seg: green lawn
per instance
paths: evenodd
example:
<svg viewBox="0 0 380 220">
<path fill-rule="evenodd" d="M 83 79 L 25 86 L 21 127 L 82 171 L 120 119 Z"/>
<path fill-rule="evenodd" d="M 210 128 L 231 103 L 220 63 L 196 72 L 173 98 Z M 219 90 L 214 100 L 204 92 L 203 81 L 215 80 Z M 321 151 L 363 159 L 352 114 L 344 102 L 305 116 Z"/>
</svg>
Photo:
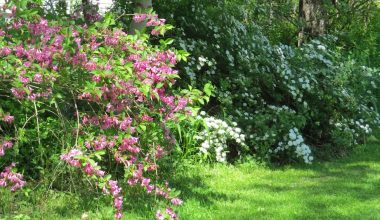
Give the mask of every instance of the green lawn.
<svg viewBox="0 0 380 220">
<path fill-rule="evenodd" d="M 193 166 L 182 171 L 174 177 L 173 183 L 177 189 L 182 191 L 182 198 L 186 201 L 179 211 L 181 219 L 195 220 L 200 219 L 307 219 L 380 219 L 380 142 L 373 142 L 359 148 L 350 156 L 344 159 L 304 166 L 277 168 L 272 169 L 248 164 L 234 166 L 217 165 L 213 167 L 201 165 Z M 90 214 L 90 219 L 113 219 L 104 217 L 112 214 L 112 208 L 104 205 L 105 201 L 85 201 L 78 197 L 58 194 L 53 194 L 42 199 L 31 199 L 15 208 L 16 214 L 9 213 L 2 219 L 13 219 L 17 216 L 24 220 L 26 215 L 33 219 L 79 219 L 82 213 L 86 211 Z M 131 205 L 124 219 L 150 219 L 148 211 L 150 207 L 138 210 L 135 205 Z M 131 203 L 135 199 L 131 198 Z"/>
<path fill-rule="evenodd" d="M 199 167 L 187 174 L 189 180 L 182 183 L 187 189 L 183 194 L 186 201 L 180 213 L 183 219 L 380 219 L 380 144 L 369 144 L 366 149 L 362 148 L 349 158 L 332 162 L 316 164 L 301 168 L 288 167 L 283 169 L 272 169 L 247 166 L 232 167 L 218 166 L 214 168 Z"/>
</svg>

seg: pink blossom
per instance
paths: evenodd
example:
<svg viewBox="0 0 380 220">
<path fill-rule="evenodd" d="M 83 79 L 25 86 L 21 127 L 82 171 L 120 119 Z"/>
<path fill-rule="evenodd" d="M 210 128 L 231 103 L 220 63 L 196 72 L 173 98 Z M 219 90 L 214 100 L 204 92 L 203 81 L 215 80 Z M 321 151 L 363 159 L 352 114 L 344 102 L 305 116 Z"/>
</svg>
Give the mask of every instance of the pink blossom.
<svg viewBox="0 0 380 220">
<path fill-rule="evenodd" d="M 155 187 L 153 185 L 149 185 L 145 188 L 147 189 L 147 193 L 151 193 L 154 189 Z"/>
<path fill-rule="evenodd" d="M 147 14 L 135 14 L 133 18 L 134 22 L 139 23 L 140 23 L 146 20 L 147 16 Z"/>
<path fill-rule="evenodd" d="M 177 215 L 175 214 L 177 213 L 173 213 L 175 212 L 170 208 L 166 208 L 166 213 L 173 219 L 178 219 Z"/>
<path fill-rule="evenodd" d="M 12 25 L 13 28 L 17 30 L 21 28 L 22 24 L 20 21 L 14 21 Z"/>
<path fill-rule="evenodd" d="M 102 177 L 105 175 L 105 171 L 100 170 L 96 170 L 96 175 Z"/>
<path fill-rule="evenodd" d="M 28 82 L 30 81 L 29 78 L 25 77 L 21 75 L 19 77 L 20 82 L 22 82 L 24 84 L 30 83 Z"/>
<path fill-rule="evenodd" d="M 54 41 L 53 45 L 58 48 L 61 48 L 62 47 L 63 39 L 64 41 L 64 36 L 62 35 L 57 35 L 54 40 Z"/>
<path fill-rule="evenodd" d="M 156 219 L 159 220 L 164 220 L 165 219 L 160 210 L 159 209 L 156 213 Z"/>
<path fill-rule="evenodd" d="M 0 173 L 0 186 L 5 187 L 9 186 L 11 190 L 11 191 L 15 191 L 23 187 L 27 183 L 23 180 L 23 176 L 19 173 L 12 172 L 12 168 L 16 165 L 13 163 L 11 165 L 5 168 L 3 172 Z"/>
<path fill-rule="evenodd" d="M 83 154 L 80 150 L 76 149 L 72 149 L 69 153 L 65 154 L 62 154 L 60 157 L 61 160 L 65 161 L 71 165 L 72 166 L 76 167 L 80 167 L 81 165 L 79 160 L 75 159 L 76 157 L 81 155 Z"/>
<path fill-rule="evenodd" d="M 13 147 L 13 143 L 10 141 L 2 141 L 4 142 L 0 144 L 0 156 L 4 156 L 5 154 L 5 150 L 8 149 L 9 149 Z"/>
<path fill-rule="evenodd" d="M 132 122 L 132 118 L 129 117 L 125 119 L 120 123 L 120 130 L 124 131 L 128 129 L 130 126 Z"/>
<path fill-rule="evenodd" d="M 151 32 L 152 35 L 156 36 L 160 35 L 160 30 L 155 29 L 154 28 Z"/>
<path fill-rule="evenodd" d="M 109 180 L 108 183 L 108 187 L 110 188 L 109 192 L 107 189 L 103 189 L 103 192 L 108 193 L 106 194 L 111 193 L 111 194 L 114 199 L 114 206 L 116 210 L 115 218 L 118 219 L 122 218 L 122 212 L 123 198 L 120 194 L 122 189 L 118 186 L 118 182 L 113 180 Z"/>
<path fill-rule="evenodd" d="M 33 81 L 37 83 L 41 83 L 43 81 L 42 74 L 38 73 L 33 76 Z"/>
<path fill-rule="evenodd" d="M 4 115 L 2 120 L 7 123 L 10 124 L 12 124 L 14 120 L 14 116 L 12 116 L 8 113 Z"/>
<path fill-rule="evenodd" d="M 16 88 L 11 88 L 11 91 L 14 96 L 19 99 L 22 99 L 26 93 L 24 90 Z"/>
<path fill-rule="evenodd" d="M 171 198 L 171 203 L 174 205 L 178 205 L 176 206 L 181 205 L 183 204 L 183 201 L 181 199 L 177 198 L 173 198 L 172 200 Z"/>
<path fill-rule="evenodd" d="M 11 54 L 12 50 L 10 48 L 6 47 L 2 48 L 0 51 L 0 55 L 3 56 L 7 56 Z"/>
<path fill-rule="evenodd" d="M 78 49 L 82 48 L 81 47 L 81 39 L 79 38 L 75 38 L 74 40 L 77 45 Z"/>
<path fill-rule="evenodd" d="M 115 215 L 116 220 L 117 219 L 121 219 L 123 216 L 121 212 L 117 212 Z"/>
<path fill-rule="evenodd" d="M 138 179 L 134 178 L 129 178 L 131 179 L 127 179 L 129 180 L 127 181 L 130 186 L 136 185 L 138 183 Z"/>
<path fill-rule="evenodd" d="M 101 80 L 101 76 L 97 75 L 93 75 L 92 78 L 92 80 L 96 82 L 100 82 Z"/>
<path fill-rule="evenodd" d="M 92 62 L 89 62 L 84 65 L 84 66 L 86 70 L 91 71 L 98 69 L 97 68 L 97 67 L 96 63 Z"/>
<path fill-rule="evenodd" d="M 159 21 L 155 19 L 152 19 L 148 21 L 146 25 L 147 27 L 156 26 L 160 25 L 160 22 Z"/>
<path fill-rule="evenodd" d="M 15 15 L 17 11 L 17 7 L 14 5 L 13 7 L 12 5 L 11 12 L 13 16 Z"/>
<path fill-rule="evenodd" d="M 105 44 L 111 46 L 117 45 L 118 43 L 118 38 L 109 36 L 106 36 L 105 39 Z"/>
<path fill-rule="evenodd" d="M 151 180 L 147 178 L 143 178 L 141 184 L 143 186 L 147 187 L 149 184 Z"/>
<path fill-rule="evenodd" d="M 135 63 L 134 64 L 134 69 L 138 72 L 143 72 L 148 69 L 148 67 L 149 63 L 146 61 L 139 61 Z"/>
<path fill-rule="evenodd" d="M 144 121 L 151 122 L 153 121 L 153 118 L 148 115 L 143 115 L 141 119 Z"/>
<path fill-rule="evenodd" d="M 28 68 L 31 67 L 32 63 L 28 61 L 24 63 L 24 66 Z"/>
<path fill-rule="evenodd" d="M 164 152 L 160 145 L 157 145 L 156 150 L 155 157 L 158 159 L 162 157 Z"/>
<path fill-rule="evenodd" d="M 12 148 L 13 144 L 11 141 L 4 141 L 2 144 L 3 147 L 6 148 Z"/>
<path fill-rule="evenodd" d="M 83 167 L 83 170 L 87 175 L 92 176 L 94 173 L 94 168 L 90 165 L 92 164 L 88 163 Z"/>
</svg>

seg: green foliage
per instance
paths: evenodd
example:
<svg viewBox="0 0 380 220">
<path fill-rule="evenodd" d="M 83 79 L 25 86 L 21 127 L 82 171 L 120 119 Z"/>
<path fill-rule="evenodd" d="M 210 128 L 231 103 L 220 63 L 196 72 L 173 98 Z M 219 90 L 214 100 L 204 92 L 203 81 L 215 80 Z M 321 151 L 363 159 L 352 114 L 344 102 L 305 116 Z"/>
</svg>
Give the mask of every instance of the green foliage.
<svg viewBox="0 0 380 220">
<path fill-rule="evenodd" d="M 132 193 L 136 197 L 144 192 L 152 196 L 151 201 L 157 209 L 159 204 L 166 208 L 162 215 L 177 219 L 171 205 L 181 205 L 183 201 L 178 198 L 179 193 L 164 180 L 157 168 L 166 167 L 168 172 L 174 169 L 170 159 L 163 158 L 171 154 L 175 141 L 170 128 L 176 129 L 177 123 L 185 120 L 204 103 L 208 101 L 212 91 L 212 86 L 206 85 L 204 93 L 191 87 L 187 90 L 173 89 L 175 82 L 179 78 L 178 71 L 174 69 L 175 63 L 186 59 L 187 53 L 170 47 L 174 39 L 162 39 L 159 45 L 150 44 L 150 35 L 143 32 L 130 36 L 117 27 L 113 14 L 108 13 L 103 17 L 91 14 L 83 19 L 47 19 L 39 14 L 38 7 L 29 9 L 27 1 L 15 1 L 8 5 L 12 12 L 8 17 L 0 16 L 0 66 L 3 70 L 0 74 L 0 97 L 5 101 L 0 103 L 0 165 L 13 162 L 0 173 L 0 187 L 9 187 L 13 191 L 24 186 L 25 182 L 14 177 L 15 164 L 29 180 L 41 181 L 50 187 L 62 188 L 91 186 L 112 197 L 117 220 L 123 216 L 123 196 Z M 173 27 L 153 14 L 145 15 L 151 24 L 147 29 L 155 36 L 162 35 Z M 136 190 L 134 186 L 144 187 Z M 7 182 L 14 182 L 15 187 Z M 3 157 L 5 150 L 8 156 Z"/>
<path fill-rule="evenodd" d="M 331 36 L 312 41 L 299 48 L 283 45 L 272 45 L 257 25 L 246 17 L 251 16 L 247 2 L 241 1 L 226 2 L 222 1 L 193 1 L 179 0 L 177 1 L 163 1 L 156 5 L 156 10 L 170 20 L 177 28 L 172 38 L 177 38 L 176 45 L 187 51 L 191 54 L 186 64 L 182 64 L 183 78 L 196 87 L 210 81 L 216 87 L 215 98 L 211 100 L 207 108 L 209 113 L 221 115 L 229 120 L 237 122 L 249 139 L 247 144 L 251 147 L 251 153 L 262 159 L 280 161 L 294 161 L 300 158 L 308 162 L 310 147 L 317 156 L 336 156 L 344 153 L 363 140 L 364 136 L 379 125 L 379 116 L 376 111 L 376 99 L 373 95 L 377 90 L 379 71 L 360 66 L 355 61 L 345 58 L 336 46 L 336 39 Z M 289 143 L 291 130 L 300 130 L 300 135 L 296 142 Z M 343 142 L 341 135 L 347 137 Z"/>
<path fill-rule="evenodd" d="M 195 164 L 197 165 L 182 164 L 177 175 L 173 177 L 175 187 L 181 189 L 183 197 L 188 201 L 179 209 L 179 214 L 182 219 L 202 220 L 207 219 L 249 219 L 253 217 L 259 219 L 375 219 L 380 215 L 378 182 L 380 169 L 380 154 L 379 141 L 371 140 L 367 145 L 358 147 L 352 155 L 342 159 L 310 165 L 306 168 L 302 166 L 270 167 L 265 167 L 247 163 L 235 166 L 220 164 L 214 165 Z M 70 194 L 65 194 L 55 191 L 46 192 L 38 188 L 28 197 L 8 193 L 2 194 L 0 201 L 12 201 L 13 203 L 4 203 L 6 206 L 0 206 L 0 219 L 13 219 L 17 216 L 27 216 L 31 219 L 77 219 L 84 214 L 88 215 L 90 219 L 111 219 L 112 207 L 102 199 L 94 200 L 88 193 L 80 195 Z M 131 206 L 123 219 L 132 219 L 147 220 L 152 207 Z M 5 210 L 5 214 L 1 214 L 1 207 Z M 13 204 L 11 208 L 6 205 Z"/>
</svg>

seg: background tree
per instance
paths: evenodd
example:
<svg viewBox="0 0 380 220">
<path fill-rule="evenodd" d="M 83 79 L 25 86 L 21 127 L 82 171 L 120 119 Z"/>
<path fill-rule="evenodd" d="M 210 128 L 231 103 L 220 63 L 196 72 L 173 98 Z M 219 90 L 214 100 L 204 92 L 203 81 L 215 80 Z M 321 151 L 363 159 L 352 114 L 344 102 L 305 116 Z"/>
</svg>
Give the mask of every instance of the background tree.
<svg viewBox="0 0 380 220">
<path fill-rule="evenodd" d="M 326 25 L 326 10 L 322 0 L 299 0 L 299 14 L 301 25 L 301 29 L 299 33 L 298 46 L 300 46 L 306 38 L 319 36 L 325 33 Z"/>
<path fill-rule="evenodd" d="M 152 0 L 135 0 L 135 13 L 146 13 L 150 10 L 152 9 Z M 146 22 L 136 22 L 132 20 L 129 30 L 130 35 L 131 34 L 135 34 L 136 31 L 140 31 L 145 28 L 146 24 Z"/>
</svg>

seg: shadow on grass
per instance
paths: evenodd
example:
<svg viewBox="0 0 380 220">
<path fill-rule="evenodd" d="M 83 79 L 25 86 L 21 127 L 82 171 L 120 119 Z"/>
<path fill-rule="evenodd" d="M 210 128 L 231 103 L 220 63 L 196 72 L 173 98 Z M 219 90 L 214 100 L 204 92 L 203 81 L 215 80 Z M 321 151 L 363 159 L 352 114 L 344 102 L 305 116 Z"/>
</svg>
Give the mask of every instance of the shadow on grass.
<svg viewBox="0 0 380 220">
<path fill-rule="evenodd" d="M 173 180 L 171 182 L 175 188 L 181 190 L 181 196 L 180 194 L 181 199 L 185 200 L 194 199 L 198 200 L 202 206 L 212 206 L 216 200 L 233 201 L 237 198 L 229 196 L 222 193 L 216 192 L 206 184 L 205 185 L 204 179 L 206 178 L 200 176 L 193 172 L 191 176 L 185 175 L 181 175 L 177 177 Z"/>
</svg>

